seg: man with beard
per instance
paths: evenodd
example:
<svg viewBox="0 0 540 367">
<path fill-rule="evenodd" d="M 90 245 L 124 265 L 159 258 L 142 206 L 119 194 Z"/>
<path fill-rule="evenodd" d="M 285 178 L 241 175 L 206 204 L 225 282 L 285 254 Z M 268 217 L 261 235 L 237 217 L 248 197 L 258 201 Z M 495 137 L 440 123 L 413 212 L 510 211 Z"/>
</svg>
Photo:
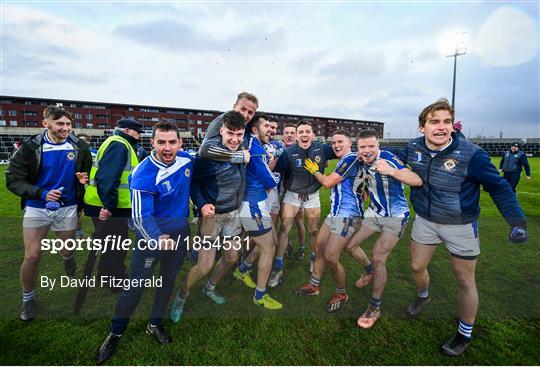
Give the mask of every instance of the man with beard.
<svg viewBox="0 0 540 367">
<path fill-rule="evenodd" d="M 154 127 L 152 141 L 153 150 L 149 158 L 145 159 L 130 175 L 130 188 L 132 195 L 132 217 L 137 236 L 137 243 L 131 260 L 130 287 L 124 288 L 120 294 L 116 307 L 115 314 L 111 321 L 110 332 L 98 351 L 96 358 L 97 363 L 101 364 L 112 356 L 141 298 L 147 282 L 151 278 L 158 261 L 161 263 L 159 277 L 161 284 L 156 286 L 153 305 L 146 329 L 147 334 L 151 335 L 161 344 L 168 344 L 173 340 L 162 324 L 162 320 L 165 313 L 174 287 L 174 283 L 186 254 L 186 240 L 189 236 L 190 228 L 188 223 L 189 211 L 189 188 L 193 166 L 192 158 L 187 153 L 179 152 L 181 146 L 178 128 L 171 122 L 159 122 Z"/>
<path fill-rule="evenodd" d="M 22 321 L 32 321 L 37 315 L 37 305 L 35 301 L 35 284 L 42 251 L 41 243 L 50 229 L 56 234 L 57 238 L 63 241 L 74 238 L 77 221 L 77 206 L 82 203 L 84 188 L 92 164 L 92 160 L 88 145 L 82 140 L 70 134 L 72 128 L 71 113 L 60 106 L 48 106 L 44 109 L 42 123 L 46 130 L 24 141 L 12 157 L 6 170 L 6 185 L 9 190 L 21 198 L 21 207 L 24 208 L 23 231 L 25 251 L 24 259 L 20 271 L 23 299 L 20 317 Z M 73 276 L 77 270 L 74 255 L 63 248 L 59 253 L 63 256 L 66 275 Z"/>
<path fill-rule="evenodd" d="M 274 268 L 270 277 L 269 286 L 274 287 L 281 283 L 283 271 L 283 257 L 287 248 L 289 234 L 295 217 L 300 209 L 304 209 L 308 220 L 308 229 L 313 240 L 317 239 L 318 226 L 321 210 L 320 206 L 319 191 L 321 185 L 304 167 L 306 159 L 310 159 L 319 165 L 319 171 L 323 173 L 328 159 L 334 159 L 335 155 L 330 145 L 320 143 L 313 140 L 313 123 L 307 120 L 302 120 L 297 125 L 297 142 L 285 150 L 278 160 L 275 170 L 282 173 L 284 177 L 285 194 L 281 214 L 281 224 Z M 315 244 L 311 243 L 311 261 L 315 260 Z"/>
<path fill-rule="evenodd" d="M 247 166 L 245 196 L 240 209 L 240 218 L 245 231 L 249 237 L 249 241 L 256 246 L 233 273 L 236 278 L 243 281 L 249 288 L 255 288 L 255 294 L 253 300 L 255 304 L 270 309 L 281 309 L 282 305 L 266 293 L 266 286 L 271 269 L 276 245 L 276 240 L 273 225 L 268 206 L 268 192 L 276 187 L 278 183 L 278 179 L 268 167 L 268 155 L 261 144 L 268 144 L 271 130 L 271 124 L 266 115 L 257 112 L 252 121 L 248 126 L 252 131 L 246 142 L 251 156 L 250 162 Z M 257 284 L 255 284 L 249 274 L 252 264 L 258 258 Z"/>
</svg>

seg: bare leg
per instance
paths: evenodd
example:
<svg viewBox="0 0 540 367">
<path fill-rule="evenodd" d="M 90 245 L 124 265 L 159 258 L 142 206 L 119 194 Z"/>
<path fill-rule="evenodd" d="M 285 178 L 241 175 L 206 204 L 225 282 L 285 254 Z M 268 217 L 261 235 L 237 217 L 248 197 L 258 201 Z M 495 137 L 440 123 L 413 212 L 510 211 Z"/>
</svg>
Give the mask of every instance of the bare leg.
<svg viewBox="0 0 540 367">
<path fill-rule="evenodd" d="M 41 258 L 41 241 L 47 234 L 49 226 L 42 226 L 44 227 L 30 228 L 23 228 L 23 234 L 25 249 L 24 259 L 20 269 L 20 274 L 21 284 L 23 292 L 29 292 L 34 289 L 38 270 L 39 263 Z"/>
</svg>

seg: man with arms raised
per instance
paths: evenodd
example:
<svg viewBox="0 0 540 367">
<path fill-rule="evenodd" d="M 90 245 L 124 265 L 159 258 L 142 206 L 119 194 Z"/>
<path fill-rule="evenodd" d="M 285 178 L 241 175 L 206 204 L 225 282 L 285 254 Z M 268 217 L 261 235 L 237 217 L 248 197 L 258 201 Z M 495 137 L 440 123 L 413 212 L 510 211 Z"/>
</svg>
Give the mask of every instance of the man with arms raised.
<svg viewBox="0 0 540 367">
<path fill-rule="evenodd" d="M 21 205 L 24 209 L 23 232 L 25 251 L 24 260 L 21 266 L 20 274 L 23 297 L 22 310 L 19 318 L 24 321 L 32 321 L 37 315 L 37 305 L 35 301 L 35 283 L 42 252 L 41 242 L 47 235 L 49 229 L 55 232 L 58 239 L 65 240 L 74 238 L 77 221 L 77 206 L 83 203 L 84 187 L 92 164 L 92 160 L 88 145 L 82 140 L 70 134 L 72 128 L 71 113 L 60 106 L 48 106 L 44 109 L 42 123 L 46 130 L 25 140 L 12 157 L 6 170 L 6 185 L 9 190 L 21 198 Z M 76 271 L 74 254 L 64 249 L 59 252 L 63 256 L 66 275 L 73 276 Z"/>
<path fill-rule="evenodd" d="M 335 292 L 328 302 L 326 308 L 327 312 L 337 312 L 343 304 L 348 301 L 348 295 L 345 288 L 345 269 L 339 261 L 340 254 L 346 246 L 354 232 L 360 228 L 363 214 L 362 193 L 364 179 L 361 168 L 361 163 L 357 158 L 355 153 L 351 151 L 352 142 L 349 133 L 345 131 L 338 130 L 332 134 L 332 148 L 335 154 L 340 160 L 337 164 L 334 172 L 327 176 L 320 172 L 318 164 L 310 159 L 305 160 L 304 166 L 315 178 L 321 184 L 325 187 L 331 189 L 331 205 L 330 212 L 320 230 L 315 244 L 316 258 L 312 273 L 307 284 L 295 290 L 295 294 L 312 296 L 318 295 L 320 291 L 319 285 L 326 264 L 331 268 L 336 287 Z M 369 265 L 369 260 L 364 252 L 360 249 L 362 257 L 361 262 L 365 265 Z"/>
<path fill-rule="evenodd" d="M 308 219 L 308 228 L 313 241 L 317 238 L 318 226 L 321 210 L 320 206 L 319 191 L 321 185 L 309 172 L 304 169 L 305 160 L 309 158 L 319 165 L 319 171 L 323 174 L 327 160 L 336 158 L 330 145 L 320 143 L 313 140 L 313 124 L 307 120 L 302 120 L 297 125 L 297 142 L 285 150 L 277 162 L 276 170 L 284 175 L 284 181 L 285 193 L 281 215 L 281 226 L 275 262 L 269 283 L 269 287 L 274 287 L 281 283 L 283 263 L 283 257 L 287 248 L 289 234 L 295 217 L 300 209 L 304 208 Z M 312 253 L 311 260 L 315 259 L 315 243 L 311 244 Z"/>
<path fill-rule="evenodd" d="M 281 304 L 266 294 L 266 287 L 272 266 L 276 243 L 272 219 L 269 212 L 267 192 L 275 188 L 279 180 L 268 167 L 268 156 L 265 150 L 261 145 L 269 142 L 271 126 L 269 121 L 264 114 L 256 113 L 252 121 L 248 126 L 252 131 L 247 141 L 251 158 L 247 167 L 245 196 L 240 209 L 240 218 L 245 231 L 249 237 L 250 243 L 254 243 L 256 247 L 243 261 L 233 274 L 238 279 L 242 280 L 247 286 L 255 289 L 254 303 L 269 309 L 278 309 L 283 308 Z M 257 284 L 254 283 L 249 274 L 252 264 L 258 258 Z"/>
<path fill-rule="evenodd" d="M 96 360 L 99 365 L 112 356 L 141 298 L 147 283 L 151 278 L 158 261 L 161 262 L 159 277 L 161 284 L 156 286 L 153 305 L 146 329 L 147 334 L 151 335 L 161 344 L 168 344 L 173 340 L 161 323 L 173 291 L 175 281 L 186 254 L 186 240 L 191 232 L 188 221 L 189 213 L 189 188 L 193 166 L 192 159 L 187 153 L 179 152 L 181 146 L 178 128 L 171 122 L 159 122 L 154 127 L 152 141 L 153 150 L 150 156 L 138 165 L 130 176 L 130 186 L 132 202 L 132 217 L 137 236 L 137 243 L 131 261 L 130 282 L 133 286 L 122 289 L 117 303 L 114 317 L 111 321 L 110 332 L 98 351 Z"/>
<path fill-rule="evenodd" d="M 459 320 L 457 333 L 441 346 L 441 352 L 454 356 L 461 355 L 469 345 L 478 307 L 478 296 L 475 280 L 476 259 L 480 252 L 478 228 L 480 189 L 481 184 L 489 194 L 504 218 L 511 227 L 509 240 L 518 243 L 527 241 L 526 219 L 508 182 L 501 177 L 485 151 L 478 146 L 456 136 L 453 132 L 454 109 L 446 99 L 440 99 L 424 109 L 419 116 L 419 127 L 424 136 L 411 140 L 399 154 L 400 158 L 411 166 L 412 170 L 420 176 L 423 182 L 421 187 L 411 189 L 411 202 L 416 213 L 411 238 L 411 264 L 414 282 L 418 296 L 406 311 L 411 316 L 417 316 L 429 302 L 429 276 L 427 267 L 439 243 L 444 242 L 452 257 L 451 263 L 455 278 L 458 284 L 458 308 Z"/>
<path fill-rule="evenodd" d="M 386 261 L 390 253 L 404 232 L 409 218 L 409 209 L 407 200 L 404 194 L 403 183 L 413 186 L 422 186 L 422 181 L 418 175 L 412 172 L 392 153 L 384 150 L 380 150 L 376 132 L 371 130 L 363 130 L 357 137 L 358 157 L 363 163 L 362 168 L 370 198 L 370 204 L 364 216 L 362 226 L 349 243 L 347 251 L 354 251 L 366 239 L 376 233 L 380 234 L 373 247 L 372 255 L 373 271 L 373 284 L 372 295 L 367 309 L 359 318 L 357 322 L 358 326 L 364 328 L 371 328 L 380 316 L 381 299 L 387 280 Z"/>
</svg>

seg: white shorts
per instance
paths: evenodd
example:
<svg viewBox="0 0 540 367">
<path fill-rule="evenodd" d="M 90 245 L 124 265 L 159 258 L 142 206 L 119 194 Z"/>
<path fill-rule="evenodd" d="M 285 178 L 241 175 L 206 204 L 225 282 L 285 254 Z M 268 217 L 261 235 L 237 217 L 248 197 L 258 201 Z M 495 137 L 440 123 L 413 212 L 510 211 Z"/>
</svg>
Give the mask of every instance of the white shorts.
<svg viewBox="0 0 540 367">
<path fill-rule="evenodd" d="M 373 209 L 369 208 L 365 211 L 364 219 L 362 225 L 374 231 L 379 232 L 385 232 L 393 235 L 397 237 L 397 238 L 401 238 L 407 226 L 409 215 L 408 211 L 405 215 L 393 217 L 384 217 L 377 215 Z"/>
<path fill-rule="evenodd" d="M 309 194 L 299 194 L 291 191 L 287 191 L 283 200 L 283 203 L 287 203 L 296 207 L 307 209 L 312 208 L 319 208 L 320 206 L 319 189 L 315 193 Z"/>
<path fill-rule="evenodd" d="M 228 213 L 216 214 L 212 217 L 205 217 L 199 218 L 200 230 L 201 236 L 209 236 L 213 240 L 220 236 L 229 236 L 231 237 L 239 235 L 242 231 L 242 227 L 239 216 L 238 210 L 235 210 Z"/>
<path fill-rule="evenodd" d="M 44 208 L 38 208 L 26 206 L 25 208 L 23 220 L 23 228 L 35 228 L 49 226 L 51 231 L 66 231 L 75 230 L 77 226 L 77 205 L 70 205 L 72 206 L 61 207 L 55 211 L 51 211 Z"/>
<path fill-rule="evenodd" d="M 350 238 L 360 227 L 362 223 L 362 217 L 352 218 L 333 216 L 329 213 L 324 222 L 330 228 L 330 232 L 338 235 L 344 238 Z"/>
<path fill-rule="evenodd" d="M 272 220 L 268 209 L 267 200 L 264 200 L 257 203 L 251 203 L 246 201 L 242 202 L 240 209 L 240 219 L 245 231 L 249 233 L 252 236 L 260 236 L 272 230 Z"/>
<path fill-rule="evenodd" d="M 427 245 L 437 245 L 444 241 L 447 249 L 455 257 L 467 259 L 475 259 L 480 253 L 480 247 L 478 231 L 478 222 L 474 221 L 473 223 L 452 225 L 448 224 L 440 224 L 429 221 L 417 215 L 414 222 L 411 236 L 412 240 L 420 244 Z"/>
<path fill-rule="evenodd" d="M 275 187 L 268 194 L 267 201 L 270 214 L 279 214 L 280 212 L 281 205 L 280 204 L 280 199 L 278 189 L 279 188 Z"/>
</svg>

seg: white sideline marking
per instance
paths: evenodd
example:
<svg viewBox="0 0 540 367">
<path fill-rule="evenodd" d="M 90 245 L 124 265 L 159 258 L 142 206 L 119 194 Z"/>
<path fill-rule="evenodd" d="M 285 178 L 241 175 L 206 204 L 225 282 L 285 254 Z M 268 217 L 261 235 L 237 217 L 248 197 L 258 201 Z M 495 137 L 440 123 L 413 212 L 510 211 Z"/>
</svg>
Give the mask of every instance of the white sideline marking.
<svg viewBox="0 0 540 367">
<path fill-rule="evenodd" d="M 526 192 L 520 192 L 522 191 L 518 192 L 518 194 L 524 194 L 531 195 L 540 196 L 540 193 Z"/>
</svg>

